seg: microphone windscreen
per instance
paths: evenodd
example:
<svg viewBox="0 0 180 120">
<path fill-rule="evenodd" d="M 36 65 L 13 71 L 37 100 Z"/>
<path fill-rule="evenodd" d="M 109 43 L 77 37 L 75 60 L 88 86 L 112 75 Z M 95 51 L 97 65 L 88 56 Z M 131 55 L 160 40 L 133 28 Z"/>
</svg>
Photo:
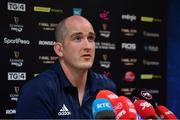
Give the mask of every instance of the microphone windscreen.
<svg viewBox="0 0 180 120">
<path fill-rule="evenodd" d="M 154 100 L 154 99 L 151 93 L 147 90 L 143 88 L 140 88 L 133 90 L 131 94 L 131 100 L 133 103 L 138 100 L 145 100 L 155 107 L 159 104 Z"/>
<path fill-rule="evenodd" d="M 162 105 L 158 105 L 160 106 L 157 106 L 155 110 L 156 110 L 156 113 L 161 117 L 159 118 L 166 119 L 175 119 L 173 120 L 177 119 L 176 115 L 174 113 L 164 106 Z"/>
<path fill-rule="evenodd" d="M 137 118 L 137 113 L 133 104 L 128 98 L 124 96 L 121 96 L 117 98 L 110 101 L 112 105 L 116 116 L 116 120 L 125 119 L 132 119 L 136 120 Z"/>
<path fill-rule="evenodd" d="M 109 100 L 110 101 L 113 99 L 118 98 L 118 97 L 114 92 L 107 90 L 100 90 L 96 96 L 96 98 L 105 98 Z"/>
<path fill-rule="evenodd" d="M 139 100 L 135 102 L 134 105 L 138 114 L 144 119 L 156 119 L 157 117 L 156 113 L 152 105 L 148 102 L 144 100 Z"/>
<path fill-rule="evenodd" d="M 111 104 L 107 99 L 103 98 L 98 98 L 100 99 L 97 99 L 93 102 L 92 107 L 93 118 L 96 119 L 115 119 L 115 114 Z"/>
</svg>

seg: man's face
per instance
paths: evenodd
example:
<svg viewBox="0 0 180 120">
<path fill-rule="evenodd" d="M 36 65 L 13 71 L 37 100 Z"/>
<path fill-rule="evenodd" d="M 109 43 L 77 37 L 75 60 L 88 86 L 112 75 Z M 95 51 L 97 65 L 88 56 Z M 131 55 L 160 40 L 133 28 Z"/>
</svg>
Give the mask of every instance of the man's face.
<svg viewBox="0 0 180 120">
<path fill-rule="evenodd" d="M 82 70 L 87 69 L 89 69 L 92 65 L 94 60 L 95 52 L 95 34 L 93 29 L 89 22 L 81 22 L 83 23 L 77 22 L 72 22 L 68 24 L 66 24 L 67 30 L 68 31 L 64 41 L 63 46 L 62 52 L 63 54 L 62 58 L 65 64 L 73 68 Z"/>
</svg>

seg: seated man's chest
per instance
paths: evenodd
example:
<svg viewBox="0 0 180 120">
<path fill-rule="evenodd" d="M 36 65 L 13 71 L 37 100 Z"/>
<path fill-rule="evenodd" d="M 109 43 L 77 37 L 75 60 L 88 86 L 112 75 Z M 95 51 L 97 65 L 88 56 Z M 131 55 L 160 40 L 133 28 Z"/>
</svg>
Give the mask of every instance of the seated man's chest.
<svg viewBox="0 0 180 120">
<path fill-rule="evenodd" d="M 92 119 L 92 104 L 95 99 L 95 95 L 91 96 L 88 95 L 90 94 L 85 94 L 83 99 L 81 107 L 80 105 L 77 93 L 62 93 L 61 97 L 60 95 L 57 102 L 56 111 L 56 118 L 67 119 L 74 119 L 81 118 Z"/>
</svg>

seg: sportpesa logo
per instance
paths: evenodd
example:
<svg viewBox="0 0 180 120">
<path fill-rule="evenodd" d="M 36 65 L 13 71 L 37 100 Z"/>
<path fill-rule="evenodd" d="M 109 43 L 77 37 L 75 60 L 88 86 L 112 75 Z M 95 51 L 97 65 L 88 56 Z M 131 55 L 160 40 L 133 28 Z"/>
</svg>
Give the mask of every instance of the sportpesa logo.
<svg viewBox="0 0 180 120">
<path fill-rule="evenodd" d="M 7 44 L 30 44 L 30 41 L 28 40 L 23 40 L 20 38 L 10 39 L 6 37 L 4 37 L 4 43 Z"/>
</svg>

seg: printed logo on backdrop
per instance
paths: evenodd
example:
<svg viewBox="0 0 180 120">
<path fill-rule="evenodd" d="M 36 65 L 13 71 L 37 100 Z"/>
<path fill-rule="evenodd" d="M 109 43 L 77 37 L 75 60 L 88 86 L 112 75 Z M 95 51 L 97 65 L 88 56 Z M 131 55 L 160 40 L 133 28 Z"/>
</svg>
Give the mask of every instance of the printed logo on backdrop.
<svg viewBox="0 0 180 120">
<path fill-rule="evenodd" d="M 51 41 L 39 40 L 38 43 L 38 45 L 45 46 L 53 46 L 55 43 L 55 41 Z"/>
<path fill-rule="evenodd" d="M 34 73 L 33 77 L 35 77 L 39 75 L 39 73 Z"/>
<path fill-rule="evenodd" d="M 106 59 L 108 59 L 108 55 L 107 54 L 103 54 L 102 57 L 103 60 L 101 60 L 99 61 L 100 67 L 106 68 L 110 68 L 111 64 L 111 62 Z"/>
<path fill-rule="evenodd" d="M 22 81 L 26 80 L 26 72 L 8 72 L 8 80 L 13 81 Z"/>
<path fill-rule="evenodd" d="M 8 114 L 9 115 L 16 114 L 16 109 L 6 109 L 6 116 Z"/>
<path fill-rule="evenodd" d="M 38 25 L 42 30 L 47 31 L 55 31 L 57 24 L 58 23 L 54 23 L 42 22 L 38 22 Z"/>
<path fill-rule="evenodd" d="M 23 65 L 24 61 L 24 60 L 19 58 L 20 54 L 20 52 L 18 51 L 14 51 L 14 56 L 15 58 L 9 60 L 12 66 L 21 67 Z"/>
<path fill-rule="evenodd" d="M 107 77 L 108 78 L 110 78 L 111 74 L 109 71 L 103 71 L 103 75 Z"/>
<path fill-rule="evenodd" d="M 140 78 L 143 80 L 148 80 L 157 79 L 161 79 L 162 77 L 163 76 L 159 74 L 147 73 L 142 73 L 141 75 L 140 73 Z"/>
<path fill-rule="evenodd" d="M 49 13 L 63 13 L 63 10 L 61 9 L 57 9 L 49 7 L 38 6 L 34 6 L 34 11 L 36 12 Z"/>
<path fill-rule="evenodd" d="M 104 37 L 105 38 L 109 38 L 111 33 L 112 32 L 107 30 L 108 25 L 106 24 L 102 24 L 102 26 L 103 30 L 99 30 L 100 36 Z"/>
<path fill-rule="evenodd" d="M 147 66 L 159 66 L 160 65 L 159 61 L 154 61 L 150 60 L 152 61 L 144 59 L 143 60 L 143 64 Z"/>
<path fill-rule="evenodd" d="M 144 45 L 144 48 L 145 52 L 158 52 L 159 50 L 159 46 L 155 45 Z"/>
<path fill-rule="evenodd" d="M 55 62 L 58 58 L 57 56 L 39 56 L 38 60 L 39 58 L 40 62 L 41 60 L 43 64 L 54 64 Z"/>
<path fill-rule="evenodd" d="M 129 28 L 121 28 L 121 34 L 122 32 L 124 36 L 135 36 L 137 33 L 137 29 Z"/>
<path fill-rule="evenodd" d="M 120 92 L 121 91 L 124 95 L 131 95 L 132 91 L 134 91 L 135 88 L 121 88 Z"/>
<path fill-rule="evenodd" d="M 123 49 L 127 51 L 136 51 L 136 44 L 134 43 L 121 43 L 121 49 Z"/>
<path fill-rule="evenodd" d="M 147 16 L 141 16 L 141 20 L 140 18 L 141 22 L 162 22 L 162 19 L 158 18 L 151 17 Z"/>
<path fill-rule="evenodd" d="M 14 92 L 16 92 L 9 95 L 9 96 L 11 100 L 12 101 L 16 101 L 17 102 L 19 96 L 19 92 L 20 88 L 19 86 L 14 86 Z"/>
<path fill-rule="evenodd" d="M 99 17 L 103 20 L 109 20 L 109 14 L 110 12 L 106 10 L 104 10 L 99 13 Z"/>
<path fill-rule="evenodd" d="M 134 72 L 130 71 L 127 71 L 124 75 L 123 80 L 127 82 L 133 82 L 134 81 L 136 77 Z"/>
<path fill-rule="evenodd" d="M 133 14 L 132 15 L 130 14 L 122 14 L 121 17 L 122 20 L 126 20 L 131 22 L 136 21 L 137 21 L 137 16 Z"/>
<path fill-rule="evenodd" d="M 26 4 L 22 3 L 21 3 L 7 2 L 7 9 L 11 11 L 16 11 L 25 12 L 26 10 Z"/>
<path fill-rule="evenodd" d="M 160 37 L 160 34 L 158 33 L 154 33 L 146 31 L 143 31 L 143 36 L 147 37 L 151 37 L 158 38 Z"/>
<path fill-rule="evenodd" d="M 14 38 L 16 39 L 4 37 L 4 43 L 8 45 L 11 44 L 16 44 L 29 45 L 30 44 L 30 40 L 24 40 L 20 38 Z"/>
<path fill-rule="evenodd" d="M 23 27 L 25 26 L 19 24 L 20 18 L 21 17 L 14 16 L 13 19 L 15 24 L 9 24 L 9 26 L 12 32 L 13 31 L 18 32 L 22 32 L 23 31 Z"/>
<path fill-rule="evenodd" d="M 97 42 L 95 43 L 96 45 L 96 49 L 109 50 L 116 50 L 116 44 L 108 42 Z"/>
<path fill-rule="evenodd" d="M 82 13 L 82 8 L 73 8 L 73 15 L 81 15 Z"/>
<path fill-rule="evenodd" d="M 121 62 L 126 66 L 132 66 L 136 64 L 137 62 L 137 58 L 121 58 Z"/>
</svg>

